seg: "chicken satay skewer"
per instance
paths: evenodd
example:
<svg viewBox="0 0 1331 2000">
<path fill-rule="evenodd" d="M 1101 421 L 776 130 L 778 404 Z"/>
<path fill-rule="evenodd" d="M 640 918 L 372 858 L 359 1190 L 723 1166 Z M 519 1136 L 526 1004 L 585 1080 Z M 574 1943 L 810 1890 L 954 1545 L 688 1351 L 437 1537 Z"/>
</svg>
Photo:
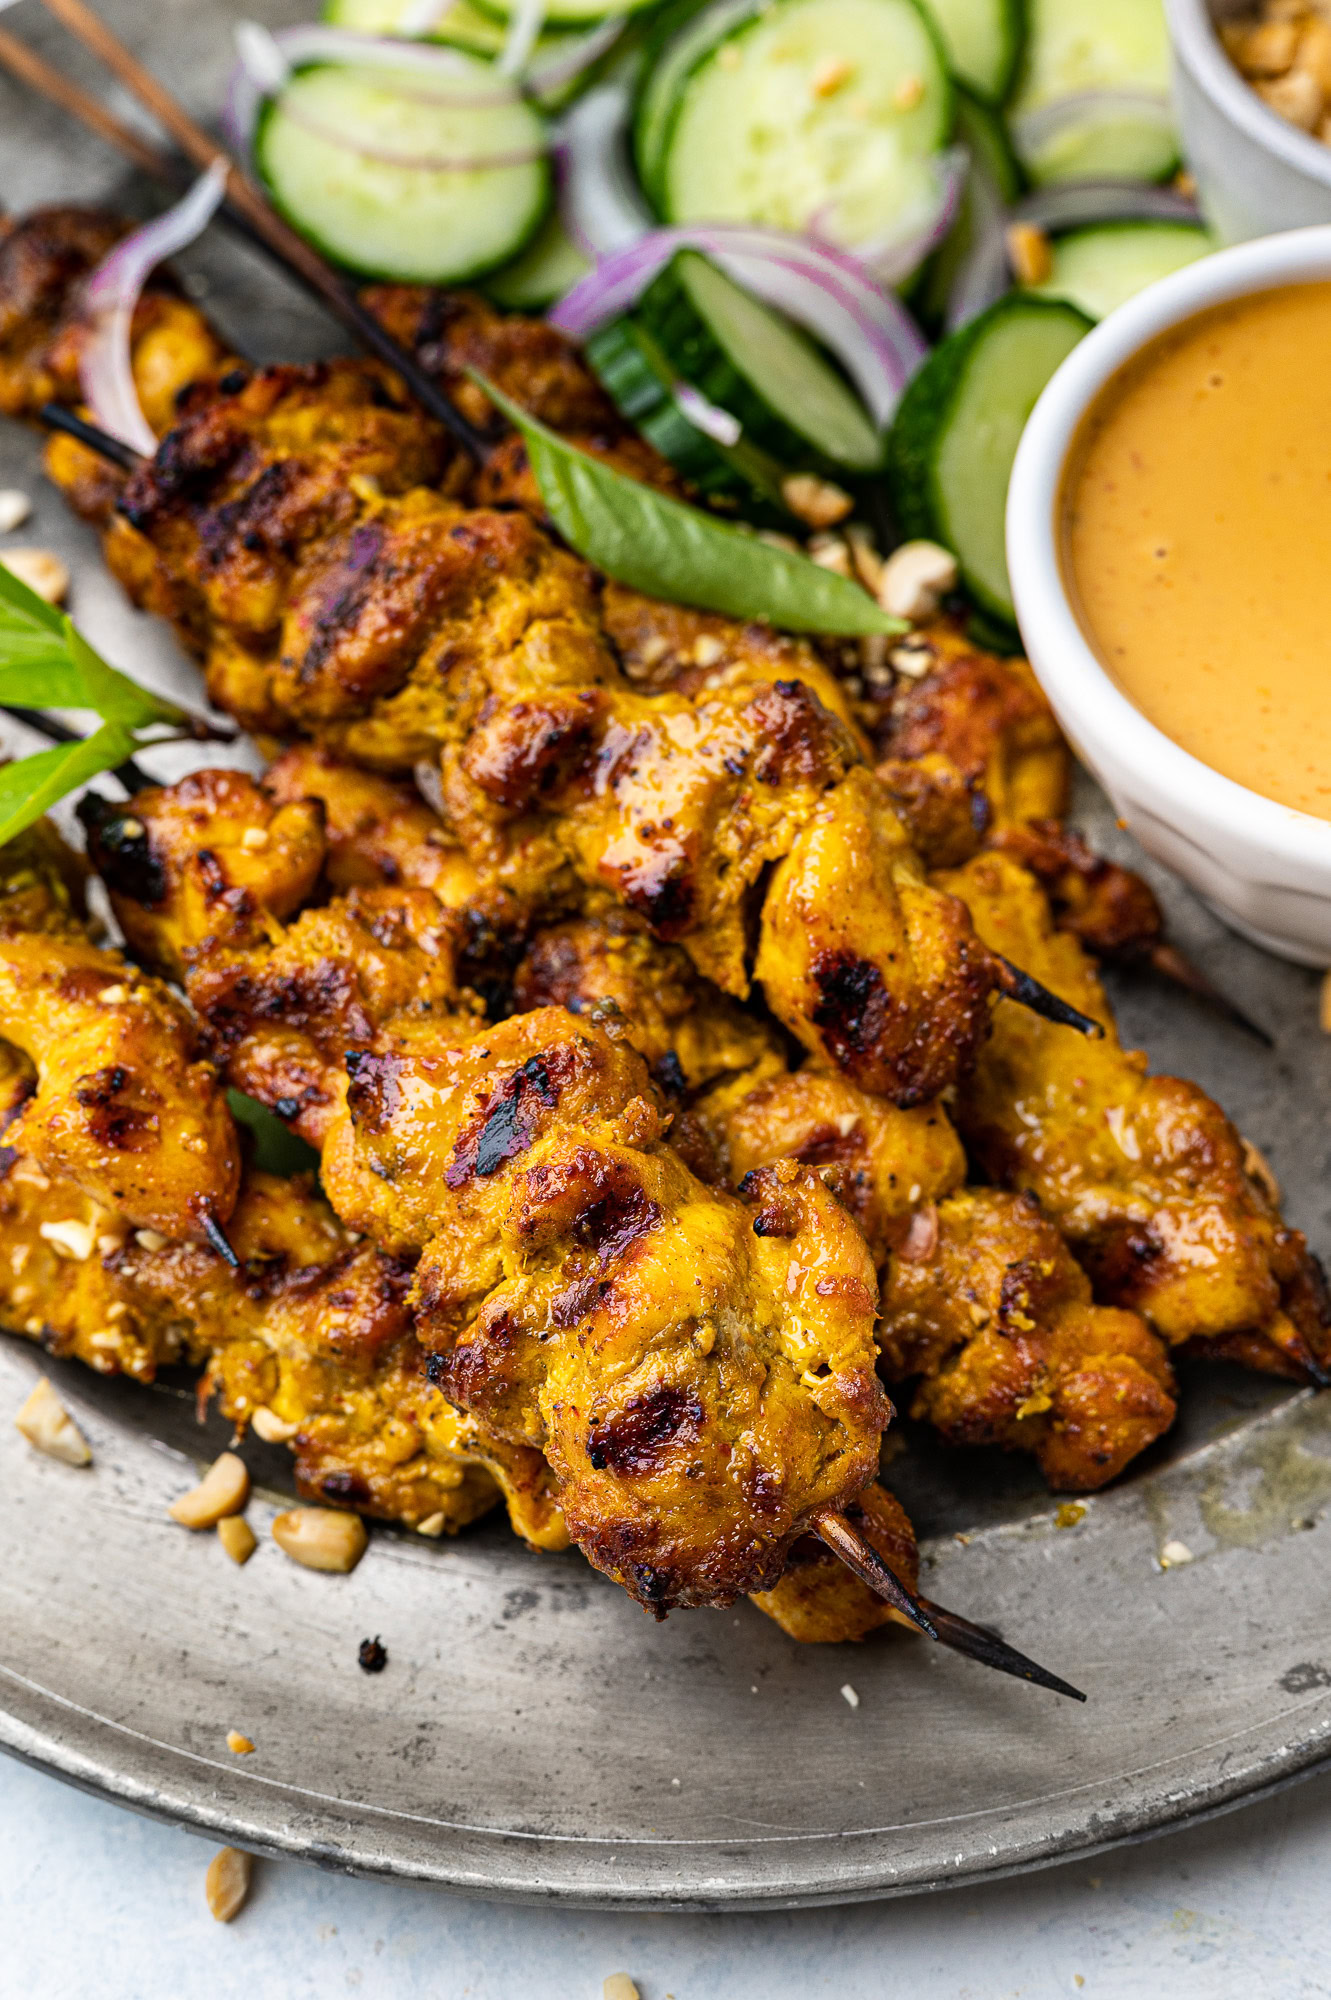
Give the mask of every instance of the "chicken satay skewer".
<svg viewBox="0 0 1331 2000">
<path fill-rule="evenodd" d="M 42 0 L 54 17 L 109 69 L 172 138 L 188 158 L 204 171 L 220 163 L 227 171 L 227 209 L 253 232 L 279 264 L 324 303 L 362 345 L 395 370 L 428 413 L 445 425 L 462 447 L 479 463 L 486 455 L 486 440 L 385 327 L 369 313 L 328 263 L 275 213 L 258 188 L 227 151 L 190 117 L 176 98 L 135 57 L 83 0 Z M 72 97 L 64 106 L 82 116 Z M 111 137 L 105 125 L 99 125 L 99 136 Z"/>
</svg>

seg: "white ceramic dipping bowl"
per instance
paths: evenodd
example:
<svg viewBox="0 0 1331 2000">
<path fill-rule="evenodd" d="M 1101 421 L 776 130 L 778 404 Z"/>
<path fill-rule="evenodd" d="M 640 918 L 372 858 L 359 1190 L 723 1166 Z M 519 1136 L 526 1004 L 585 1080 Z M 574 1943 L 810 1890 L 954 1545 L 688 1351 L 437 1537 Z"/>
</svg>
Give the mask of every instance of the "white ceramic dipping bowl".
<svg viewBox="0 0 1331 2000">
<path fill-rule="evenodd" d="M 1331 226 L 1266 237 L 1208 257 L 1156 283 L 1110 315 L 1073 350 L 1042 394 L 1023 435 L 1012 474 L 1007 509 L 1007 554 L 1018 619 L 1032 665 L 1074 749 L 1107 791 L 1121 818 L 1148 852 L 1177 872 L 1236 930 L 1283 957 L 1319 967 L 1331 966 L 1331 822 L 1282 806 L 1221 775 L 1174 743 L 1133 705 L 1092 651 L 1072 607 L 1061 570 L 1059 512 L 1064 469 L 1083 416 L 1104 385 L 1151 340 L 1212 306 L 1282 285 L 1331 279 Z M 1309 357 L 1309 368 L 1328 366 L 1327 357 Z M 1253 631 L 1255 655 L 1262 635 Z"/>
<path fill-rule="evenodd" d="M 1174 58 L 1174 96 L 1185 158 L 1196 179 L 1203 212 L 1223 242 L 1232 243 L 1331 220 L 1331 148 L 1290 124 L 1266 105 L 1232 65 L 1219 40 L 1215 23 L 1253 10 L 1251 0 L 1166 0 Z"/>
</svg>

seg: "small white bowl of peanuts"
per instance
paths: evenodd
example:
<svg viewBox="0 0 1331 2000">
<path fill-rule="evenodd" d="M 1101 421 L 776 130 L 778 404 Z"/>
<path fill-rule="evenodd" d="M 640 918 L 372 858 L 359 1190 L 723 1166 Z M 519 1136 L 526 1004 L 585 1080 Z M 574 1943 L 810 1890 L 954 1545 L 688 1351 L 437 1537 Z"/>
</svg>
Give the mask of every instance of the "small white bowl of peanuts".
<svg viewBox="0 0 1331 2000">
<path fill-rule="evenodd" d="M 1184 151 L 1207 219 L 1224 242 L 1233 243 L 1331 220 L 1331 0 L 1166 0 L 1175 64 L 1175 95 Z"/>
</svg>

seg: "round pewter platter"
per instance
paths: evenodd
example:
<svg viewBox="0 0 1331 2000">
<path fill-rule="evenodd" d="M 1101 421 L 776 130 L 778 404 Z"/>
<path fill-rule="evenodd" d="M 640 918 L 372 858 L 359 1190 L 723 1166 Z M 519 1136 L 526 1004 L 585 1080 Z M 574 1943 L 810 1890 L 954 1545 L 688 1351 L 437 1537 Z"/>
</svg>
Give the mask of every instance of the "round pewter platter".
<svg viewBox="0 0 1331 2000">
<path fill-rule="evenodd" d="M 166 1505 L 227 1439 L 224 1426 L 198 1427 L 188 1380 L 143 1389 L 52 1362 L 18 1337 L 0 1334 L 0 1748 L 122 1803 L 248 1848 L 495 1897 L 664 1908 L 775 1907 L 905 1893 L 1036 1867 L 1218 1812 L 1309 1772 L 1331 1754 L 1331 1399 L 1225 1369 L 1188 1369 L 1180 1427 L 1111 1492 L 1062 1508 L 1024 1461 L 944 1450 L 903 1424 L 886 1473 L 922 1532 L 927 1595 L 988 1624 L 1088 1692 L 1085 1708 L 1004 1678 L 902 1633 L 831 1650 L 799 1647 L 748 1605 L 654 1623 L 579 1559 L 529 1554 L 495 1521 L 446 1543 L 381 1529 L 353 1576 L 314 1575 L 285 1560 L 266 1531 L 291 1489 L 284 1453 L 248 1442 L 259 1550 L 244 1570 L 167 1518 Z M 1331 1100 L 1331 1040 L 1318 1033 L 1316 978 L 1237 941 L 1185 893 L 1152 871 L 1179 941 L 1277 1040 L 1271 1053 L 1176 993 L 1134 981 L 1115 985 L 1126 1035 L 1218 1096 L 1281 1178 L 1289 1216 L 1331 1251 L 1327 1108 Z M 74 616 L 115 663 L 163 687 L 198 693 L 168 634 L 126 609 L 85 532 L 41 481 L 37 440 L 0 422 L 0 483 L 32 494 L 35 517 L 6 542 L 55 547 L 72 564 Z M 100 198 L 142 213 L 153 199 L 90 140 L 0 80 L 0 180 L 9 207 Z M 309 358 L 334 344 L 324 323 L 217 231 L 183 261 L 190 284 L 232 338 L 260 358 Z M 217 108 L 237 8 L 179 0 L 151 8 L 110 0 L 104 13 L 201 116 Z M 94 1469 L 81 1473 L 32 1453 L 8 1420 L 44 1369 L 94 1445 Z M 45 17 L 25 8 L 15 25 L 87 85 L 103 82 Z M 1079 817 L 1099 844 L 1125 852 L 1102 803 L 1087 792 Z M 386 1672 L 362 1675 L 356 1648 L 378 1634 L 389 1650 Z M 300 18 L 300 4 L 256 8 L 270 24 Z M 224 1747 L 233 1727 L 257 1745 L 244 1759 Z"/>
</svg>

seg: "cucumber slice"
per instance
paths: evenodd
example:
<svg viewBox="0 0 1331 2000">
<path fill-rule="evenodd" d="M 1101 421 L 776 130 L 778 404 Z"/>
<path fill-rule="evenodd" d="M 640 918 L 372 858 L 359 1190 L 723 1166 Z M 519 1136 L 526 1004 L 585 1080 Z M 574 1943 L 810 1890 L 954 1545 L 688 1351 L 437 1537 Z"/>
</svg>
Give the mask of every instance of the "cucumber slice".
<svg viewBox="0 0 1331 2000">
<path fill-rule="evenodd" d="M 545 19 L 552 24 L 588 24 L 635 13 L 655 4 L 655 0 L 546 0 Z M 505 20 L 510 19 L 522 0 L 477 0 L 486 10 Z"/>
<path fill-rule="evenodd" d="M 699 252 L 680 251 L 648 287 L 637 307 L 638 321 L 649 331 L 673 372 L 738 419 L 745 436 L 788 466 L 804 465 L 815 458 L 859 474 L 881 467 L 884 441 L 857 395 L 802 330 L 742 289 Z"/>
<path fill-rule="evenodd" d="M 568 236 L 556 209 L 552 208 L 534 238 L 516 259 L 497 270 L 485 280 L 484 290 L 495 303 L 509 311 L 540 312 L 566 294 L 592 267 L 591 262 Z"/>
<path fill-rule="evenodd" d="M 1012 623 L 1014 616 L 1005 554 L 1004 517 L 1009 478 L 1021 432 L 1045 384 L 1093 323 L 1068 303 L 1011 294 L 943 343 L 908 387 L 889 438 L 888 471 L 899 526 L 904 536 L 934 538 L 956 554 L 968 590 L 982 609 Z"/>
<path fill-rule="evenodd" d="M 633 153 L 643 190 L 659 213 L 661 208 L 660 169 L 680 86 L 709 50 L 757 12 L 762 0 L 723 0 L 709 6 L 708 0 L 679 0 L 663 14 L 645 54 L 642 78 L 633 111 Z"/>
<path fill-rule="evenodd" d="M 447 104 L 423 95 L 415 73 L 322 64 L 298 71 L 261 116 L 254 141 L 254 158 L 275 204 L 291 224 L 332 260 L 361 275 L 401 282 L 450 283 L 474 276 L 508 261 L 535 234 L 550 201 L 551 177 L 540 116 L 519 96 L 498 100 L 494 67 L 478 59 L 463 57 Z M 512 161 L 507 164 L 435 167 L 407 163 L 417 161 Z"/>
<path fill-rule="evenodd" d="M 1169 105 L 1170 55 L 1163 0 L 1029 0 L 1028 32 L 1022 73 L 1009 112 L 1016 149 L 1030 178 L 1040 185 L 1078 178 L 1120 177 L 1153 180 L 1164 178 L 1178 162 L 1178 142 Z"/>
<path fill-rule="evenodd" d="M 661 212 L 674 223 L 720 220 L 747 221 L 802 233 L 811 228 L 849 247 L 927 222 L 938 200 L 935 155 L 950 134 L 953 112 L 952 87 L 935 33 L 914 0 L 773 0 L 711 47 L 678 85 L 655 181 Z"/>
<path fill-rule="evenodd" d="M 1212 252 L 1218 245 L 1207 229 L 1186 223 L 1126 221 L 1083 227 L 1056 238 L 1051 245 L 1053 266 L 1050 278 L 1030 289 L 1034 295 L 1067 300 L 1093 319 L 1099 320 L 1150 284 Z"/>
<path fill-rule="evenodd" d="M 780 496 L 784 468 L 740 434 L 733 443 L 725 443 L 697 427 L 677 400 L 677 378 L 670 363 L 647 329 L 627 315 L 598 330 L 585 345 L 584 356 L 619 410 L 699 492 L 722 504 L 757 498 L 767 510 L 785 511 Z"/>
<path fill-rule="evenodd" d="M 508 22 L 468 0 L 454 0 L 427 37 L 412 35 L 402 24 L 410 21 L 412 0 L 327 0 L 322 17 L 327 24 L 374 36 L 424 40 L 492 58 L 501 54 L 509 32 Z M 541 63 L 572 56 L 587 33 L 582 27 L 541 31 L 534 44 L 528 66 L 538 78 L 535 88 L 528 84 L 528 93 L 539 107 L 551 113 L 564 109 L 601 74 L 605 64 L 594 62 L 556 88 L 548 91 L 538 85 Z"/>
<path fill-rule="evenodd" d="M 1025 23 L 1022 0 L 924 0 L 938 30 L 954 78 L 991 104 L 1001 104 L 1012 86 L 1021 55 Z"/>
</svg>

